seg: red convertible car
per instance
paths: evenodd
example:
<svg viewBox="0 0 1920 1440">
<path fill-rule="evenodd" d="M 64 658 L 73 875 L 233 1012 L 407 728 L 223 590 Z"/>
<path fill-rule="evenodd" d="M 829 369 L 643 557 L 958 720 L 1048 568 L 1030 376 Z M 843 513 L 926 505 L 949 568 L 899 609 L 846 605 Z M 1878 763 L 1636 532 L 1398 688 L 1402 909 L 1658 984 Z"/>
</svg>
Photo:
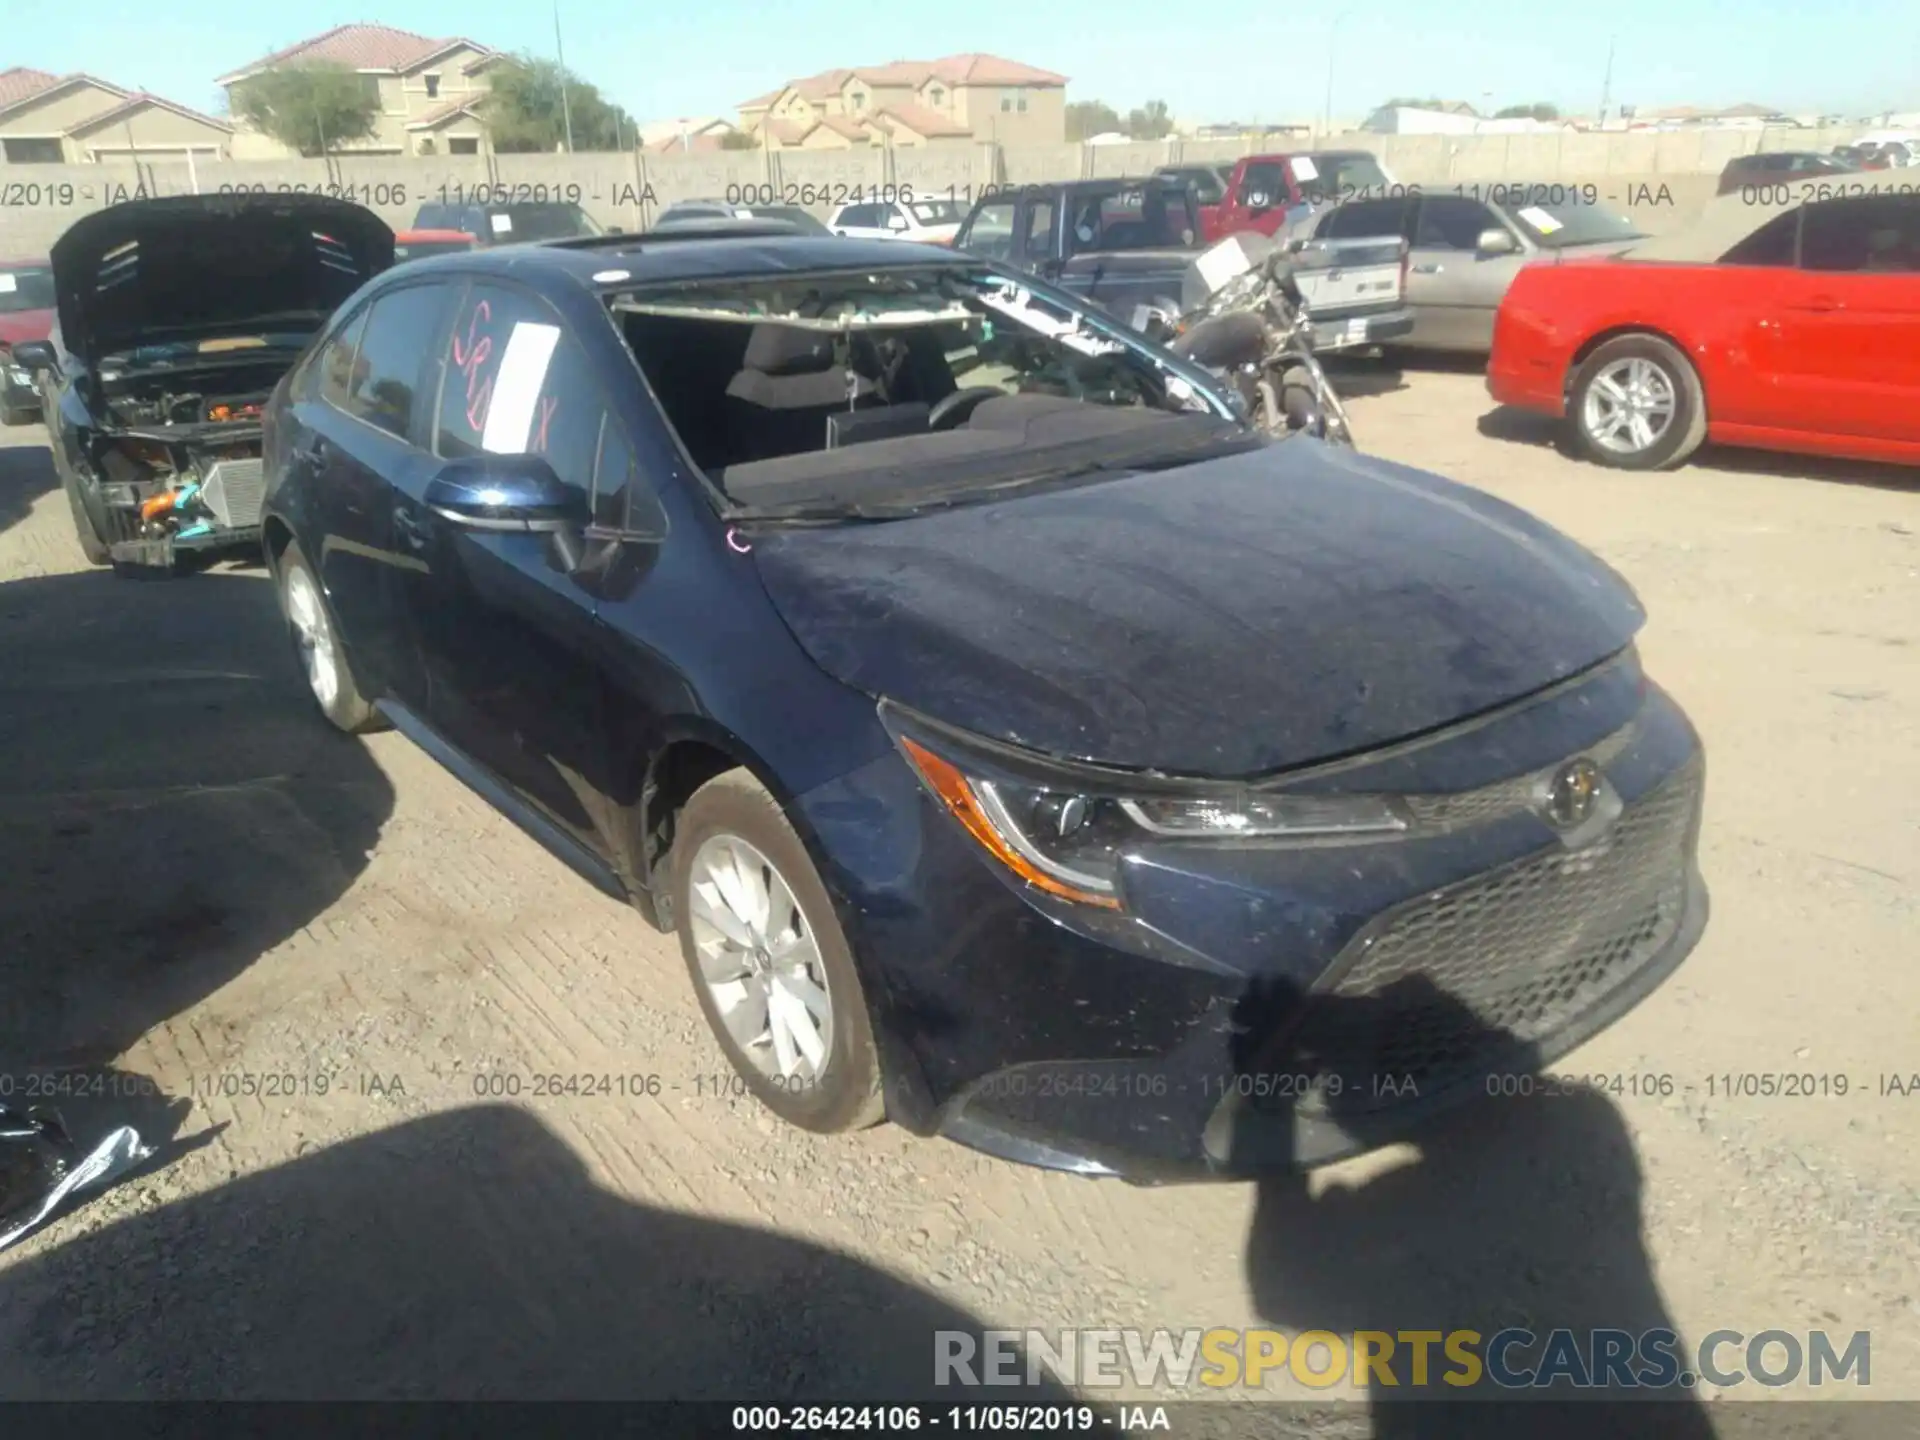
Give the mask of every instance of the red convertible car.
<svg viewBox="0 0 1920 1440">
<path fill-rule="evenodd" d="M 1678 465 L 1705 442 L 1920 465 L 1920 184 L 1888 175 L 1762 186 L 1715 199 L 1694 227 L 1605 258 L 1536 263 L 1522 268 L 1498 311 L 1488 374 L 1488 388 L 1498 402 L 1565 418 L 1577 448 L 1602 464 L 1643 471 Z"/>
</svg>

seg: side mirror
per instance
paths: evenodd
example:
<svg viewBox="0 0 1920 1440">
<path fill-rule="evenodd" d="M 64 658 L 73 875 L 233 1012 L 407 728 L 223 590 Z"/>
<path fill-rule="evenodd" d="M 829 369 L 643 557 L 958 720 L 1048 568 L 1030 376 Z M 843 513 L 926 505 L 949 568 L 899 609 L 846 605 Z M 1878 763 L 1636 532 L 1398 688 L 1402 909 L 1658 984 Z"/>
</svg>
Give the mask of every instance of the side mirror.
<svg viewBox="0 0 1920 1440">
<path fill-rule="evenodd" d="M 51 343 L 46 341 L 23 341 L 11 347 L 12 365 L 31 374 L 43 370 L 58 371 L 58 361 Z"/>
<path fill-rule="evenodd" d="M 1515 252 L 1520 247 L 1511 233 L 1503 228 L 1488 228 L 1479 233 L 1476 242 L 1476 249 L 1482 255 L 1501 255 Z"/>
<path fill-rule="evenodd" d="M 543 455 L 486 453 L 449 460 L 429 482 L 423 498 L 427 507 L 459 528 L 496 532 L 552 532 L 585 525 L 589 518 L 585 495 L 559 478 Z"/>
</svg>

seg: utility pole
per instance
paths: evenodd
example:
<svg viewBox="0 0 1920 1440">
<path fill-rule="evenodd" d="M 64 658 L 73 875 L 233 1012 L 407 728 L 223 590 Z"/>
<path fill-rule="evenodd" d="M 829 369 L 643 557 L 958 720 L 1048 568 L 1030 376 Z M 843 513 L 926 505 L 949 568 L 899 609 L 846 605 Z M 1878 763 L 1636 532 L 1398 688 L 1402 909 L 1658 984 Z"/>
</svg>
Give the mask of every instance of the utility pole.
<svg viewBox="0 0 1920 1440">
<path fill-rule="evenodd" d="M 1611 78 L 1615 49 L 1615 37 L 1610 37 L 1609 46 L 1598 113 L 1596 121 L 1596 128 L 1604 128 L 1610 97 Z"/>
<path fill-rule="evenodd" d="M 1346 11 L 1341 11 L 1332 21 L 1329 28 L 1329 47 L 1325 93 L 1323 110 L 1322 141 L 1331 131 L 1331 114 L 1333 97 L 1337 35 L 1340 26 L 1346 17 Z"/>
<path fill-rule="evenodd" d="M 566 149 L 569 154 L 573 153 L 574 146 L 562 36 L 558 0 L 554 2 L 554 18 L 556 38 L 556 50 L 560 71 L 560 80 Z"/>
</svg>

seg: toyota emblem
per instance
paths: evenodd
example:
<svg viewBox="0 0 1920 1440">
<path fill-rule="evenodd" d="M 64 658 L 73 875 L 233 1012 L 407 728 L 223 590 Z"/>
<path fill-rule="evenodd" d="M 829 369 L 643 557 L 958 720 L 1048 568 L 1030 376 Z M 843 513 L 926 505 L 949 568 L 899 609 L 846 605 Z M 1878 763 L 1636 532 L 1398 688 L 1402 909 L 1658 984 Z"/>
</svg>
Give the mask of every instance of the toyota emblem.
<svg viewBox="0 0 1920 1440">
<path fill-rule="evenodd" d="M 1583 824 L 1593 813 L 1602 783 L 1602 775 L 1598 766 L 1590 759 L 1582 757 L 1569 762 L 1554 775 L 1548 785 L 1543 808 L 1546 817 L 1557 829 L 1572 830 Z"/>
</svg>

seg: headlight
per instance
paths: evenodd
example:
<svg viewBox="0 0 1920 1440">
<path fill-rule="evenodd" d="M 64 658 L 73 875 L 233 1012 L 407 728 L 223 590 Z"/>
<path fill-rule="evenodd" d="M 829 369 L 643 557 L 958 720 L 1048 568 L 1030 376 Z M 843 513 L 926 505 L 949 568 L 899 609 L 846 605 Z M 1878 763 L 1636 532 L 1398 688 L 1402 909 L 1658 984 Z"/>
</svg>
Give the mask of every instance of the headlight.
<svg viewBox="0 0 1920 1440">
<path fill-rule="evenodd" d="M 1066 776 L 1051 783 L 1037 776 L 1013 774 L 990 761 L 975 762 L 957 745 L 945 756 L 910 736 L 896 731 L 896 740 L 922 780 L 982 847 L 1028 884 L 1058 898 L 1109 909 L 1121 909 L 1116 886 L 1120 861 L 1128 845 L 1145 839 L 1212 840 L 1334 837 L 1405 832 L 1410 824 L 1402 808 L 1384 796 L 1300 796 L 1258 793 L 1227 785 L 1211 792 L 1198 783 L 1191 793 L 1126 794 L 1124 777 L 1116 777 L 1116 788 L 1102 792 Z"/>
</svg>

